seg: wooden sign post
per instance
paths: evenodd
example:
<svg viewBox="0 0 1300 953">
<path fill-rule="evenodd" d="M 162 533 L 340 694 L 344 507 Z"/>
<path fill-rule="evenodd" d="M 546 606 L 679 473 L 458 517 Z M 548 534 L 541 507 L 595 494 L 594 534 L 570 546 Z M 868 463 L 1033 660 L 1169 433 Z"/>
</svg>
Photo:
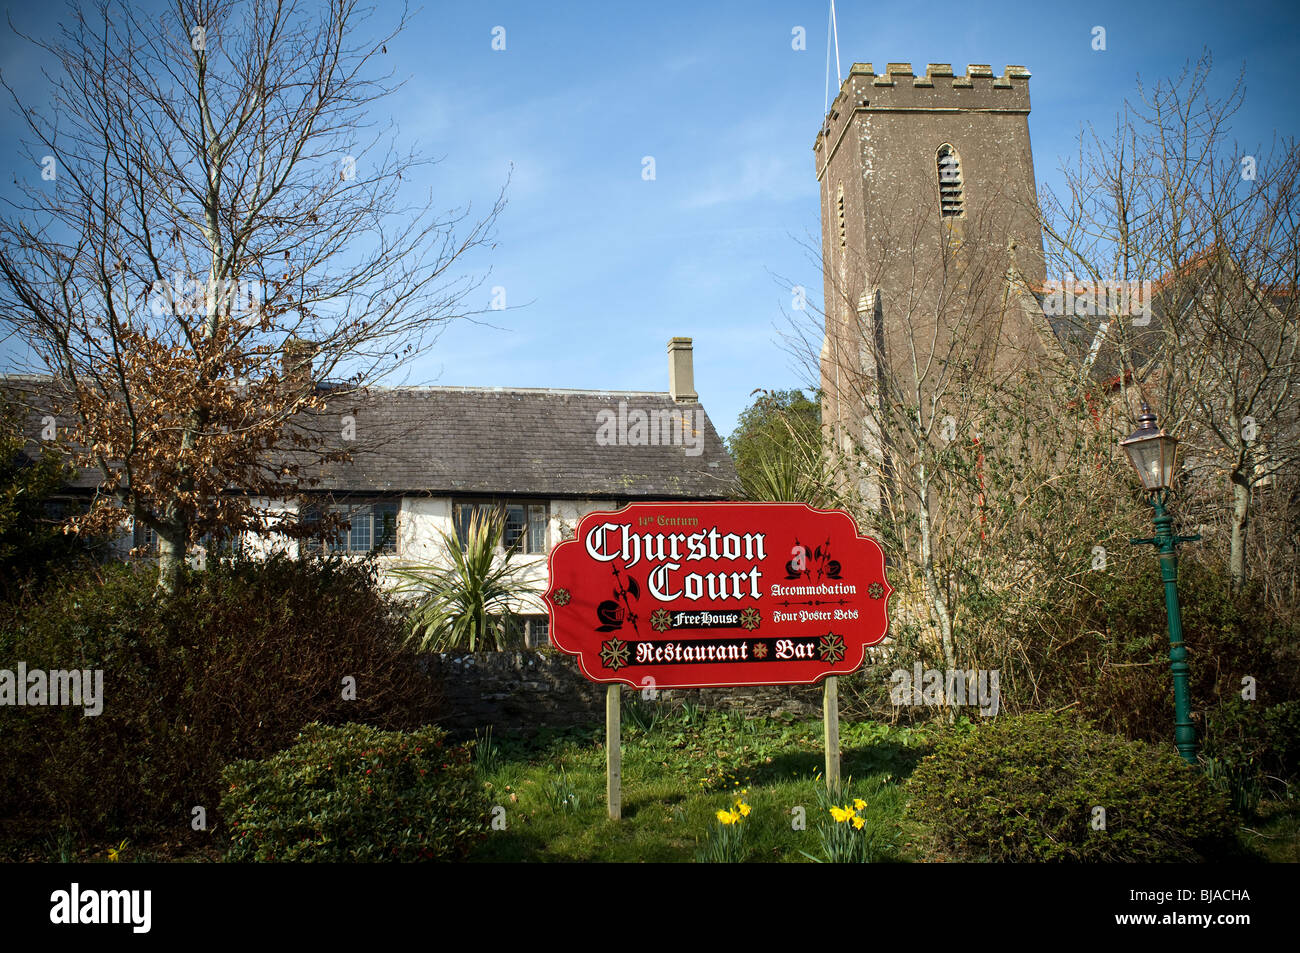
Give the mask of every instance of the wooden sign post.
<svg viewBox="0 0 1300 953">
<path fill-rule="evenodd" d="M 606 707 L 607 790 L 607 800 L 609 816 L 612 820 L 621 820 L 621 685 L 611 684 L 607 686 Z"/>
<path fill-rule="evenodd" d="M 824 697 L 823 701 L 824 713 L 825 777 L 828 790 L 833 792 L 838 788 L 840 777 L 840 761 L 838 711 L 838 688 L 836 676 L 828 676 L 824 683 Z"/>
</svg>

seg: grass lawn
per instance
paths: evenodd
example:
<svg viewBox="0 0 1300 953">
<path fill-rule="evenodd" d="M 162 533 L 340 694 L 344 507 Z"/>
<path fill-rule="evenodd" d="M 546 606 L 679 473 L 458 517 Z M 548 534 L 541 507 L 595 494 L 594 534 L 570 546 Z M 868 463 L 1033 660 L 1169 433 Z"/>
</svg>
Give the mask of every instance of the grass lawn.
<svg viewBox="0 0 1300 953">
<path fill-rule="evenodd" d="M 671 711 L 637 700 L 627 705 L 623 720 L 623 819 L 616 823 L 606 817 L 604 728 L 546 732 L 527 742 L 506 738 L 482 739 L 477 747 L 479 769 L 493 802 L 505 809 L 505 830 L 493 830 L 473 857 L 481 861 L 691 861 L 725 832 L 731 855 L 752 861 L 799 862 L 826 858 L 823 835 L 842 848 L 854 841 L 876 861 L 941 859 L 925 849 L 925 834 L 903 820 L 904 794 L 900 787 L 934 735 L 930 730 L 841 721 L 843 787 L 839 805 L 861 798 L 862 828 L 836 822 L 828 812 L 820 721 L 781 721 L 685 708 Z M 735 807 L 741 795 L 750 812 L 724 832 L 715 813 Z"/>
<path fill-rule="evenodd" d="M 861 826 L 833 819 L 823 778 L 822 722 L 753 718 L 689 707 L 671 709 L 639 701 L 634 694 L 625 703 L 623 722 L 623 819 L 615 823 L 606 817 L 604 726 L 544 731 L 530 738 L 482 736 L 474 749 L 478 774 L 494 805 L 504 808 L 505 828 L 489 832 L 470 858 L 478 862 L 555 861 L 656 862 L 723 860 L 800 863 L 833 858 L 896 862 L 930 862 L 951 860 L 923 825 L 903 816 L 907 797 L 901 785 L 947 726 L 896 727 L 876 722 L 841 719 L 842 789 L 834 805 L 854 804 Z M 215 831 L 210 843 L 198 847 L 191 839 L 82 839 L 48 825 L 0 823 L 0 860 L 87 861 L 221 861 L 225 835 Z M 1239 840 L 1252 857 L 1274 862 L 1300 862 L 1300 804 L 1293 800 L 1265 801 L 1238 829 Z M 749 809 L 735 824 L 722 825 L 716 813 L 737 808 L 739 798 Z"/>
<path fill-rule="evenodd" d="M 1261 855 L 1270 862 L 1281 863 L 1300 863 L 1300 806 L 1295 802 L 1263 801 L 1257 809 L 1258 817 L 1245 823 L 1238 833 L 1243 845 Z"/>
</svg>

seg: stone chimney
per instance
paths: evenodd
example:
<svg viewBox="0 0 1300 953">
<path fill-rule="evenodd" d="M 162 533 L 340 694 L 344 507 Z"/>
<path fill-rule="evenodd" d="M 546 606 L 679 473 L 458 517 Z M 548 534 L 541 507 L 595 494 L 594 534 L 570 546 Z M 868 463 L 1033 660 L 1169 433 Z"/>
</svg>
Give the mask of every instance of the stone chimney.
<svg viewBox="0 0 1300 953">
<path fill-rule="evenodd" d="M 688 337 L 674 337 L 668 342 L 669 368 L 669 392 L 674 401 L 680 403 L 698 403 L 698 395 L 695 391 L 694 384 L 692 339 Z"/>
<path fill-rule="evenodd" d="M 320 348 L 314 343 L 291 335 L 283 346 L 281 358 L 283 378 L 300 387 L 310 387 L 313 383 L 313 361 Z"/>
</svg>

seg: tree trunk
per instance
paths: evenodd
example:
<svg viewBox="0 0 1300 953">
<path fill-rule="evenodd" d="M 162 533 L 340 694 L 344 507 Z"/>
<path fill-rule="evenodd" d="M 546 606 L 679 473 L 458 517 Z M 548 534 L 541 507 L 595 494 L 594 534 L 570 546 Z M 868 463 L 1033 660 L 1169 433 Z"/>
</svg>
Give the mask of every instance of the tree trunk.
<svg viewBox="0 0 1300 953">
<path fill-rule="evenodd" d="M 1245 548 L 1250 512 L 1250 485 L 1248 473 L 1241 469 L 1236 469 L 1230 475 L 1233 493 L 1233 505 L 1231 523 L 1231 545 L 1229 563 L 1232 592 L 1239 592 L 1246 581 L 1247 575 Z"/>
<path fill-rule="evenodd" d="M 169 596 L 175 595 L 179 590 L 182 579 L 182 570 L 187 554 L 191 522 L 177 498 L 173 497 L 167 505 L 163 524 L 159 531 L 159 573 L 156 591 Z M 182 451 L 192 452 L 197 443 L 197 434 L 205 419 L 205 415 L 199 410 L 194 410 L 182 437 Z M 183 492 L 193 491 L 193 481 L 187 476 L 182 476 L 179 489 Z M 188 472 L 188 466 L 182 465 L 179 469 L 182 474 Z"/>
<path fill-rule="evenodd" d="M 158 531 L 159 542 L 157 592 L 169 597 L 174 595 L 179 591 L 186 554 L 187 527 L 177 520 L 173 520 Z"/>
<path fill-rule="evenodd" d="M 942 652 L 946 669 L 953 672 L 956 666 L 951 617 L 947 603 L 938 582 L 933 563 L 932 536 L 928 507 L 928 477 L 926 467 L 923 462 L 918 469 L 918 479 L 920 494 L 920 504 L 918 509 L 922 572 L 926 596 L 939 622 Z M 940 690 L 946 700 L 946 680 Z M 949 710 L 949 721 L 955 719 L 955 712 Z"/>
</svg>

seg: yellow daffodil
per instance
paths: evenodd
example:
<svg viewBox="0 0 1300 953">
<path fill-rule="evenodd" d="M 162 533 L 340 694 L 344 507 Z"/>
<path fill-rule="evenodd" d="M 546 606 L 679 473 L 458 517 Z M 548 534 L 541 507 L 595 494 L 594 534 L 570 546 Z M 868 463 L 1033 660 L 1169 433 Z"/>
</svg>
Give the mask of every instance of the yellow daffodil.
<svg viewBox="0 0 1300 953">
<path fill-rule="evenodd" d="M 716 812 L 716 816 L 719 821 L 724 824 L 730 823 L 730 812 L 721 809 Z"/>
<path fill-rule="evenodd" d="M 862 829 L 865 823 L 864 818 L 856 816 L 852 818 L 852 823 L 855 829 L 860 830 Z"/>
<path fill-rule="evenodd" d="M 835 821 L 840 823 L 848 821 L 852 814 L 848 811 L 837 806 L 833 806 L 829 809 Z"/>
<path fill-rule="evenodd" d="M 862 810 L 866 808 L 866 803 L 862 798 L 858 798 L 854 800 L 854 807 L 858 810 Z"/>
<path fill-rule="evenodd" d="M 739 812 L 742 817 L 747 817 L 751 810 L 751 807 L 746 803 L 742 801 L 738 801 L 737 804 Z"/>
</svg>

